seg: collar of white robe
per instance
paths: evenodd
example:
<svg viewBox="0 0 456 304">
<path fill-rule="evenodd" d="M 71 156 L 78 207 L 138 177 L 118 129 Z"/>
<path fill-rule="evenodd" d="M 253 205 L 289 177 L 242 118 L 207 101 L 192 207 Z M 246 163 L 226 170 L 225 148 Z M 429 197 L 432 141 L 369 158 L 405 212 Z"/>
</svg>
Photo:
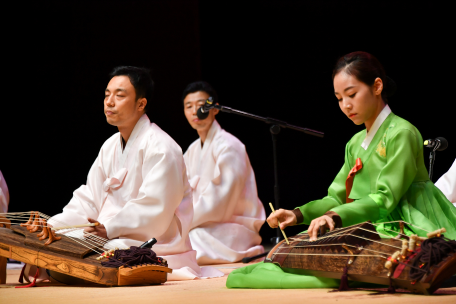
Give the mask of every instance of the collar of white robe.
<svg viewBox="0 0 456 304">
<path fill-rule="evenodd" d="M 150 120 L 146 114 L 143 114 L 136 124 L 133 130 L 132 131 L 124 149 L 122 149 L 122 137 L 119 131 L 119 134 L 118 151 L 120 151 L 120 166 L 124 166 L 126 160 L 128 156 L 130 148 L 132 147 L 136 139 L 145 125 L 150 124 Z"/>
<path fill-rule="evenodd" d="M 107 192 L 111 189 L 116 189 L 120 188 L 126 175 L 128 171 L 126 168 L 121 168 L 123 169 L 118 170 L 113 176 L 106 179 L 103 184 L 103 189 L 106 193 Z"/>
<path fill-rule="evenodd" d="M 386 105 L 380 113 L 371 127 L 370 131 L 368 132 L 367 133 L 365 138 L 361 145 L 361 147 L 365 150 L 367 150 L 370 144 L 377 132 L 380 127 L 389 115 L 391 112 L 390 106 Z"/>
</svg>

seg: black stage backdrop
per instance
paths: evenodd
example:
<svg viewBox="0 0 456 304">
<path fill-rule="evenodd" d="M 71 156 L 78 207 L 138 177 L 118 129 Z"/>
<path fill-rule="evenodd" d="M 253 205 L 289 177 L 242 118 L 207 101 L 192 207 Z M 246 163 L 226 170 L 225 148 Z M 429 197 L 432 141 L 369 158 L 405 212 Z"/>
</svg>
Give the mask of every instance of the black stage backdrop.
<svg viewBox="0 0 456 304">
<path fill-rule="evenodd" d="M 437 2 L 387 1 L 372 3 L 364 1 L 167 1 L 91 1 L 44 2 L 32 9 L 31 17 L 21 19 L 26 26 L 13 29 L 11 43 L 16 43 L 23 53 L 13 57 L 23 77 L 13 99 L 1 102 L 1 131 L 0 168 L 8 184 L 11 197 L 10 212 L 38 210 L 50 215 L 58 213 L 70 199 L 74 190 L 85 182 L 87 174 L 103 142 L 118 130 L 105 122 L 103 111 L 103 92 L 108 80 L 107 74 L 116 65 L 136 65 L 150 68 L 156 84 L 156 89 L 149 113 L 150 118 L 175 139 L 184 152 L 197 135 L 184 118 L 180 94 L 187 83 L 201 79 L 208 81 L 216 88 L 222 105 L 264 116 L 274 117 L 292 124 L 325 132 L 325 139 L 317 138 L 291 130 L 282 130 L 279 136 L 279 180 L 281 188 L 281 207 L 291 208 L 326 195 L 327 189 L 343 163 L 345 143 L 363 127 L 354 125 L 341 112 L 333 92 L 331 76 L 332 68 L 338 57 L 352 51 L 362 50 L 374 54 L 384 65 L 388 75 L 396 81 L 399 91 L 389 100 L 392 111 L 416 125 L 425 139 L 442 136 L 448 139 L 450 148 L 437 154 L 434 181 L 449 169 L 456 156 L 456 142 L 452 77 L 455 66 L 451 45 L 452 29 L 446 25 L 444 16 L 448 8 L 437 6 Z M 223 128 L 237 137 L 245 144 L 256 175 L 259 196 L 269 214 L 268 202 L 273 202 L 273 183 L 272 143 L 268 125 L 231 114 L 221 113 L 217 117 Z M 265 243 L 276 233 L 265 225 L 260 231 Z M 287 234 L 291 235 L 307 227 L 287 227 Z M 426 161 L 430 151 L 425 150 Z"/>
</svg>

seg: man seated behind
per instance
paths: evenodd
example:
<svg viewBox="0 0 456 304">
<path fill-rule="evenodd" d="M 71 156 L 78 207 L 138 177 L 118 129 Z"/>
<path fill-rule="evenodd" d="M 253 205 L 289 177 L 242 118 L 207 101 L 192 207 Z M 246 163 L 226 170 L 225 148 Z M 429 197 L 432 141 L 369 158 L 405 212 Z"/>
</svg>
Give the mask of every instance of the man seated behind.
<svg viewBox="0 0 456 304">
<path fill-rule="evenodd" d="M 436 187 L 440 189 L 450 202 L 456 207 L 456 158 L 455 160 L 450 168 L 447 173 L 440 177 L 438 181 L 435 184 Z"/>
<path fill-rule="evenodd" d="M 6 182 L 3 176 L 1 170 L 0 173 L 0 213 L 6 213 L 8 209 L 9 199 L 9 194 Z"/>
<path fill-rule="evenodd" d="M 110 240 L 111 245 L 121 248 L 140 245 L 153 237 L 159 241 L 154 245 L 153 250 L 168 261 L 169 267 L 175 269 L 168 279 L 192 279 L 201 275 L 196 259 L 196 252 L 192 249 L 188 234 L 193 216 L 192 193 L 187 179 L 185 166 L 181 149 L 171 137 L 150 121 L 146 114 L 146 107 L 150 102 L 153 89 L 153 82 L 147 70 L 140 67 L 116 67 L 111 74 L 111 79 L 105 91 L 104 110 L 108 123 L 117 127 L 119 131 L 107 140 L 102 146 L 98 156 L 88 174 L 87 183 L 76 190 L 70 202 L 64 207 L 63 212 L 53 217 L 49 223 L 53 225 L 75 225 L 90 222 L 100 222 L 99 226 L 86 228 L 86 231 Z"/>
<path fill-rule="evenodd" d="M 200 81 L 189 84 L 183 94 L 183 99 L 185 116 L 192 127 L 196 129 L 200 138 L 191 144 L 184 156 L 191 187 L 193 188 L 193 197 L 194 215 L 190 233 L 190 237 L 193 247 L 197 252 L 197 260 L 200 265 L 217 263 L 236 262 L 245 257 L 253 256 L 263 252 L 259 230 L 265 220 L 265 210 L 258 197 L 255 178 L 245 147 L 238 139 L 221 128 L 215 119 L 218 109 L 211 109 L 207 118 L 203 120 L 198 119 L 196 112 L 211 95 L 216 103 L 217 97 L 216 93 L 208 83 Z"/>
</svg>

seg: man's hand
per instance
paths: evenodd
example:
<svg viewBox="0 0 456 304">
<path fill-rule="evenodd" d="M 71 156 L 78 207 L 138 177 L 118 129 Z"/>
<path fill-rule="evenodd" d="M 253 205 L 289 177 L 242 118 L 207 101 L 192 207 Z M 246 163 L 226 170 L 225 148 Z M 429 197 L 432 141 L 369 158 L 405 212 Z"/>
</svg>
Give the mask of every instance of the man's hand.
<svg viewBox="0 0 456 304">
<path fill-rule="evenodd" d="M 270 215 L 267 219 L 268 223 L 271 228 L 277 228 L 278 226 L 278 221 L 280 221 L 280 227 L 283 231 L 287 226 L 292 226 L 297 224 L 297 220 L 296 216 L 292 211 L 283 209 L 279 209 L 272 213 Z"/>
<path fill-rule="evenodd" d="M 334 220 L 330 217 L 326 215 L 322 216 L 317 218 L 312 221 L 309 227 L 308 231 L 309 237 L 309 241 L 314 241 L 317 239 L 317 235 L 320 230 L 320 226 L 324 226 L 325 232 L 329 227 L 330 231 L 334 230 L 335 226 L 335 224 Z"/>
<path fill-rule="evenodd" d="M 102 238 L 108 239 L 107 234 L 107 232 L 105 226 L 100 223 L 98 226 L 86 227 L 84 229 L 85 232 L 90 233 L 94 235 L 96 235 Z M 95 223 L 99 222 L 88 217 L 88 221 L 91 223 Z"/>
</svg>

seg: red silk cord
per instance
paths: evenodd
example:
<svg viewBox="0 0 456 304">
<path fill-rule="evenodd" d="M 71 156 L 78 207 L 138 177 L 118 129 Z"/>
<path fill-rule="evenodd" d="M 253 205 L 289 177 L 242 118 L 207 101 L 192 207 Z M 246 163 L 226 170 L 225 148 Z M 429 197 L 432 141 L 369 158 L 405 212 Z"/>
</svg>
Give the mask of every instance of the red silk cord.
<svg viewBox="0 0 456 304">
<path fill-rule="evenodd" d="M 354 201 L 354 200 L 349 198 L 350 193 L 352 189 L 354 179 L 355 175 L 358 171 L 362 169 L 363 165 L 361 159 L 357 157 L 355 166 L 351 169 L 346 180 L 346 203 L 350 203 Z"/>
</svg>

